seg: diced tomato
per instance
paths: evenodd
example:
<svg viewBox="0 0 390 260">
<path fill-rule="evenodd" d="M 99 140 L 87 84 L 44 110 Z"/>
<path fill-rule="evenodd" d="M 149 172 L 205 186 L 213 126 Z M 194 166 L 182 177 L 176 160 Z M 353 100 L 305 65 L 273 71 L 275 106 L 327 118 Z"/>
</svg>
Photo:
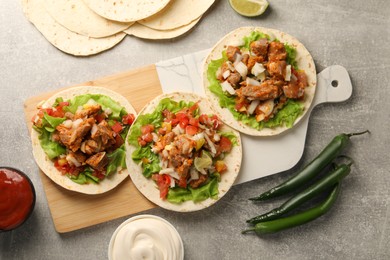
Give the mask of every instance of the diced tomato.
<svg viewBox="0 0 390 260">
<path fill-rule="evenodd" d="M 174 118 L 169 121 L 166 122 L 171 122 L 172 127 L 173 126 L 175 126 L 181 121 L 179 119 L 175 118 Z"/>
<path fill-rule="evenodd" d="M 138 142 L 141 147 L 146 146 L 147 142 L 146 144 L 146 140 L 145 142 L 141 137 L 138 137 Z"/>
<path fill-rule="evenodd" d="M 104 171 L 93 170 L 95 171 L 92 173 L 92 176 L 94 176 L 98 178 L 99 180 L 103 180 L 105 178 L 105 174 Z"/>
<path fill-rule="evenodd" d="M 148 143 L 153 141 L 153 135 L 151 133 L 147 133 L 141 136 L 142 140 L 143 140 Z"/>
<path fill-rule="evenodd" d="M 199 125 L 199 119 L 191 117 L 189 121 L 189 124 L 193 126 L 198 127 Z"/>
<path fill-rule="evenodd" d="M 179 182 L 178 183 L 179 187 L 186 188 L 187 186 L 187 179 L 184 177 L 180 177 Z"/>
<path fill-rule="evenodd" d="M 181 120 L 185 118 L 188 119 L 189 119 L 189 115 L 188 117 L 187 113 L 183 112 L 180 112 L 176 113 L 175 117 L 181 121 Z"/>
<path fill-rule="evenodd" d="M 99 113 L 94 116 L 96 117 L 94 117 L 97 122 L 98 123 L 102 122 L 105 118 L 105 114 L 101 113 Z"/>
<path fill-rule="evenodd" d="M 63 107 L 59 107 L 54 110 L 51 111 L 53 112 L 49 113 L 51 114 L 47 113 L 51 116 L 60 118 L 64 117 L 65 113 L 62 108 Z"/>
<path fill-rule="evenodd" d="M 72 175 L 77 176 L 82 169 L 74 166 L 69 165 L 69 163 L 65 160 L 67 159 L 60 158 L 54 161 L 54 165 L 58 171 L 60 171 L 63 175 L 67 174 L 71 174 Z"/>
<path fill-rule="evenodd" d="M 122 123 L 126 125 L 132 125 L 133 121 L 134 123 L 135 117 L 133 114 L 126 114 L 128 115 L 124 115 L 122 118 Z"/>
<path fill-rule="evenodd" d="M 185 129 L 186 133 L 190 135 L 194 135 L 197 134 L 198 130 L 198 127 L 191 125 L 187 125 Z"/>
<path fill-rule="evenodd" d="M 187 118 L 182 118 L 180 121 L 179 126 L 180 124 L 180 127 L 184 129 L 188 125 L 189 121 L 189 119 Z"/>
<path fill-rule="evenodd" d="M 189 121 L 189 116 L 184 112 L 178 112 L 176 115 L 176 119 L 180 120 L 179 121 L 179 124 L 181 128 L 186 129 L 184 128 L 188 125 Z"/>
<path fill-rule="evenodd" d="M 115 137 L 115 148 L 119 148 L 124 142 L 123 137 L 122 139 L 121 135 L 117 134 Z"/>
<path fill-rule="evenodd" d="M 220 152 L 230 152 L 232 148 L 232 143 L 229 138 L 222 136 L 220 140 L 219 145 Z"/>
<path fill-rule="evenodd" d="M 171 180 L 170 181 L 170 176 L 166 174 L 153 174 L 152 179 L 156 181 L 158 187 L 160 192 L 160 198 L 165 199 L 167 199 L 166 198 L 168 194 Z"/>
<path fill-rule="evenodd" d="M 206 125 L 209 118 L 206 114 L 201 114 L 199 117 L 199 122 L 202 124 Z"/>
<path fill-rule="evenodd" d="M 189 108 L 189 113 L 192 115 L 194 115 L 194 113 L 198 108 L 198 106 L 199 108 L 198 103 L 195 104 Z"/>
<path fill-rule="evenodd" d="M 114 125 L 111 126 L 112 130 L 116 133 L 120 133 L 123 129 L 123 127 L 117 120 Z"/>
<path fill-rule="evenodd" d="M 146 135 L 144 134 L 150 133 L 154 131 L 154 126 L 151 124 L 147 124 L 149 125 L 145 125 L 141 127 L 141 131 L 142 135 Z"/>
<path fill-rule="evenodd" d="M 211 118 L 213 125 L 212 125 L 214 129 L 219 129 L 222 125 L 221 121 L 219 119 L 216 115 L 213 115 Z"/>
<path fill-rule="evenodd" d="M 51 108 L 46 108 L 42 110 L 44 111 L 42 112 L 46 112 L 49 116 L 52 116 L 53 112 L 53 109 Z"/>
<path fill-rule="evenodd" d="M 216 170 L 218 173 L 222 173 L 226 171 L 227 169 L 227 167 L 225 163 L 224 162 L 224 161 L 219 160 L 217 161 L 216 161 L 214 166 Z"/>
<path fill-rule="evenodd" d="M 62 101 L 64 102 L 60 102 L 58 106 L 62 107 L 67 106 L 69 106 L 69 102 L 67 101 Z"/>
</svg>

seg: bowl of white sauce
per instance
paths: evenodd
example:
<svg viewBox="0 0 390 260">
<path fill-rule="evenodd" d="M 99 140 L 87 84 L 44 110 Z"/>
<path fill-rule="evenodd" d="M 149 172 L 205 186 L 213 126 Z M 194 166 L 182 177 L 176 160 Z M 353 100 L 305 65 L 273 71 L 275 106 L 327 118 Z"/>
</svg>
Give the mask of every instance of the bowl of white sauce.
<svg viewBox="0 0 390 260">
<path fill-rule="evenodd" d="M 108 253 L 109 260 L 138 259 L 149 259 L 184 260 L 184 246 L 181 238 L 174 226 L 164 219 L 160 217 L 152 215 L 139 215 L 128 219 L 121 224 L 115 231 L 112 236 L 109 244 Z"/>
</svg>

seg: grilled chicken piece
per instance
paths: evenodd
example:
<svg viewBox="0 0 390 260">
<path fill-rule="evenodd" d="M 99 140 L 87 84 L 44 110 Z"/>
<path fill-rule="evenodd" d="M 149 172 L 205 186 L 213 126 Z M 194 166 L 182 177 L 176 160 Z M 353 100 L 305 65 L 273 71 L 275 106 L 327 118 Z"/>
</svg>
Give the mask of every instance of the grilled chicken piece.
<svg viewBox="0 0 390 260">
<path fill-rule="evenodd" d="M 226 50 L 226 54 L 229 61 L 234 62 L 236 58 L 236 54 L 241 54 L 241 52 L 239 48 L 234 46 L 228 46 Z"/>
<path fill-rule="evenodd" d="M 88 158 L 85 162 L 93 168 L 100 171 L 104 170 L 104 167 L 108 164 L 109 160 L 107 156 L 106 157 L 106 152 L 100 152 L 96 154 L 95 154 Z"/>
<path fill-rule="evenodd" d="M 287 52 L 286 51 L 283 43 L 274 41 L 269 44 L 268 55 L 268 60 L 271 61 L 285 60 L 287 56 Z"/>
<path fill-rule="evenodd" d="M 294 99 L 298 99 L 303 97 L 304 95 L 304 91 L 307 85 L 307 78 L 305 72 L 301 71 L 299 71 L 295 73 L 297 76 L 294 75 L 288 83 L 287 85 L 283 86 L 283 91 L 286 97 Z"/>
<path fill-rule="evenodd" d="M 190 159 L 184 159 L 182 163 L 176 170 L 180 177 L 183 178 L 187 179 L 189 177 L 189 173 L 190 167 L 192 163 L 192 160 Z"/>
<path fill-rule="evenodd" d="M 256 63 L 261 63 L 265 61 L 263 60 L 265 60 L 263 56 L 250 56 L 247 64 L 248 71 L 251 71 L 253 67 Z"/>
<path fill-rule="evenodd" d="M 241 76 L 239 72 L 235 71 L 231 71 L 227 62 L 226 62 L 222 64 L 220 71 L 217 77 L 218 80 L 222 82 L 226 80 L 234 87 L 237 87 L 241 79 Z M 223 76 L 223 75 L 226 71 L 230 71 L 229 76 L 225 79 Z M 232 64 L 231 66 L 233 66 Z"/>
<path fill-rule="evenodd" d="M 247 66 L 250 56 L 249 54 L 243 54 L 242 57 L 241 62 Z"/>
<path fill-rule="evenodd" d="M 86 157 L 83 153 L 79 151 L 75 152 L 69 151 L 69 152 L 66 157 L 66 160 L 72 165 L 77 166 L 75 167 L 80 167 L 86 161 Z"/>
<path fill-rule="evenodd" d="M 99 104 L 95 104 L 93 105 L 89 105 L 85 107 L 85 108 L 81 110 L 76 112 L 73 118 L 73 120 L 80 119 L 78 118 L 84 119 L 82 118 L 89 117 L 95 115 L 101 110 L 101 106 Z"/>
<path fill-rule="evenodd" d="M 83 142 L 82 143 L 80 149 L 82 152 L 87 154 L 90 155 L 97 153 L 101 151 L 102 151 L 101 146 L 101 142 L 96 142 L 98 141 L 90 139 Z"/>
<path fill-rule="evenodd" d="M 103 150 L 108 147 L 114 144 L 115 144 L 114 132 L 111 129 L 111 128 L 105 120 L 102 120 L 98 125 L 94 126 L 94 130 L 91 133 L 91 139 L 96 141 L 96 143 L 100 141 L 102 146 L 101 149 Z"/>
<path fill-rule="evenodd" d="M 189 182 L 189 186 L 192 188 L 197 188 L 206 182 L 208 178 L 207 175 L 199 174 L 199 178 L 196 180 L 192 180 Z"/>
<path fill-rule="evenodd" d="M 250 45 L 250 49 L 251 53 L 257 56 L 262 56 L 260 57 L 266 58 L 267 57 L 268 47 L 269 46 L 268 41 L 266 38 L 262 38 L 258 40 L 251 43 Z"/>
<path fill-rule="evenodd" d="M 245 87 L 243 87 L 236 91 L 237 95 L 240 96 L 244 96 L 250 99 L 266 100 L 270 99 L 274 99 L 280 96 L 282 93 L 281 87 L 283 86 L 283 81 L 280 81 L 272 79 L 268 79 L 263 82 L 258 86 L 248 85 Z"/>
<path fill-rule="evenodd" d="M 71 128 L 70 129 L 61 124 L 56 128 L 59 132 L 59 136 L 60 142 L 64 145 L 70 150 L 74 152 L 75 152 L 80 148 L 82 140 L 83 140 L 84 136 L 88 134 L 90 131 L 94 123 L 94 119 L 92 118 L 88 118 L 80 123 L 75 129 Z"/>
<path fill-rule="evenodd" d="M 286 68 L 287 64 L 286 61 L 282 60 L 278 61 L 271 61 L 267 63 L 267 69 L 270 75 L 272 76 L 283 80 L 285 78 L 286 72 Z"/>
<path fill-rule="evenodd" d="M 193 140 L 186 137 L 187 136 L 183 134 L 176 137 L 173 143 L 179 150 L 180 153 L 185 156 L 189 155 L 196 146 L 196 142 Z"/>
<path fill-rule="evenodd" d="M 237 87 L 241 79 L 241 76 L 239 72 L 235 71 L 236 72 L 231 72 L 229 78 L 228 76 L 227 80 L 233 87 Z"/>
</svg>

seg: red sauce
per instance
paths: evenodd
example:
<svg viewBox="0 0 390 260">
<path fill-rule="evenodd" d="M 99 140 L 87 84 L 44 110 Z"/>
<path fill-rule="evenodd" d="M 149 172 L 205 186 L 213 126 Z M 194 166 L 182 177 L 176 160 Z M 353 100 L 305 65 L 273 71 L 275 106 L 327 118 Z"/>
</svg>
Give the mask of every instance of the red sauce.
<svg viewBox="0 0 390 260">
<path fill-rule="evenodd" d="M 34 207 L 35 203 L 35 191 L 29 179 L 22 173 L 14 169 L 8 168 L 0 168 L 0 230 L 4 231 L 14 229 L 20 225 L 28 218 Z"/>
</svg>

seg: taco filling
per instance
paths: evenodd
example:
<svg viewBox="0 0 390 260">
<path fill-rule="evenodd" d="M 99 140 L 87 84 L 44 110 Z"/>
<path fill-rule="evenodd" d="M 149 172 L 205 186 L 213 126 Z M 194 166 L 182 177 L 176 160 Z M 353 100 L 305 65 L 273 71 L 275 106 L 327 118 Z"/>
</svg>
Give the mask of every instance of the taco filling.
<svg viewBox="0 0 390 260">
<path fill-rule="evenodd" d="M 306 72 L 299 69 L 295 60 L 296 49 L 287 43 L 282 43 L 277 39 L 273 39 L 268 35 L 254 30 L 249 36 L 245 37 L 240 44 L 227 46 L 222 53 L 222 59 L 210 61 L 207 76 L 210 83 L 209 90 L 217 96 L 221 107 L 228 108 L 235 118 L 251 127 L 259 130 L 265 127 L 271 128 L 278 126 L 291 127 L 303 110 L 302 100 L 305 96 L 305 89 L 308 85 Z"/>
<path fill-rule="evenodd" d="M 236 135 L 231 132 L 221 132 L 222 122 L 214 115 L 201 114 L 197 103 L 192 102 L 186 103 L 182 101 L 178 103 L 166 98 L 161 100 L 153 113 L 140 115 L 132 127 L 128 139 L 129 143 L 136 148 L 132 154 L 132 160 L 141 165 L 143 175 L 154 180 L 160 192 L 160 198 L 175 203 L 179 203 L 189 200 L 196 202 L 212 198 L 216 199 L 218 195 L 218 183 L 222 174 L 228 170 L 228 165 L 224 160 L 225 156 L 237 142 Z"/>
<path fill-rule="evenodd" d="M 71 100 L 64 101 L 62 98 L 57 98 L 54 104 L 49 107 L 40 107 L 38 111 L 32 118 L 33 125 L 33 129 L 39 133 L 39 138 L 40 144 L 45 153 L 60 173 L 67 176 L 75 182 L 80 184 L 93 183 L 98 183 L 108 176 L 116 172 L 126 168 L 125 158 L 124 139 L 130 126 L 134 120 L 134 115 L 127 113 L 123 107 L 109 97 L 104 95 L 96 94 L 85 94 L 77 96 Z"/>
</svg>

